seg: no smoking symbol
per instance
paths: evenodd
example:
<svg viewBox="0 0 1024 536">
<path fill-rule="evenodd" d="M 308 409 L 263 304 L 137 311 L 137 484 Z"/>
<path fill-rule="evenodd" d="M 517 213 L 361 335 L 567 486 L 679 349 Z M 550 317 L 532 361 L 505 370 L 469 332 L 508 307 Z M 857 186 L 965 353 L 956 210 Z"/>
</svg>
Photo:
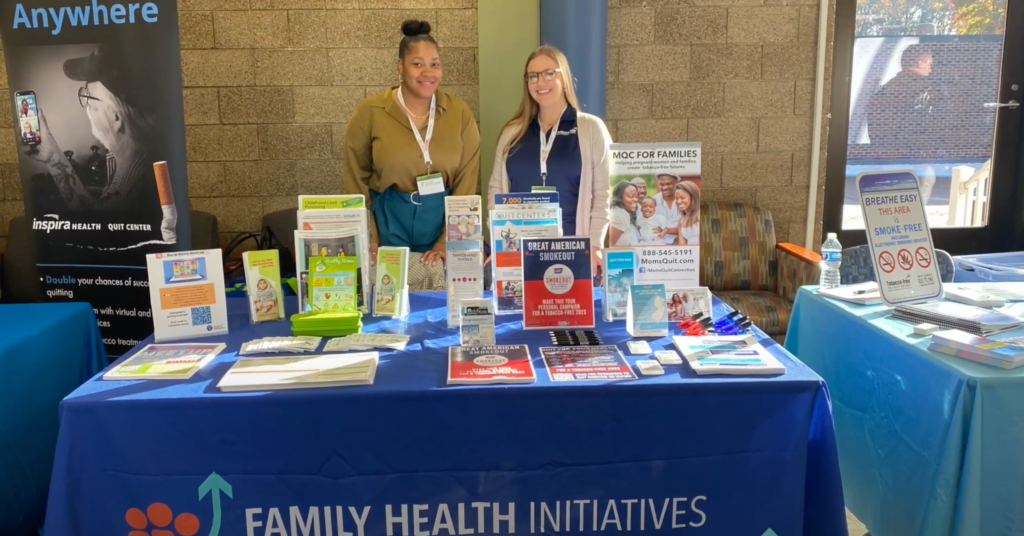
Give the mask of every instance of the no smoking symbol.
<svg viewBox="0 0 1024 536">
<path fill-rule="evenodd" d="M 927 249 L 923 247 L 919 247 L 915 252 L 916 261 L 920 267 L 925 269 L 930 267 L 932 260 L 931 253 Z"/>
<path fill-rule="evenodd" d="M 908 271 L 912 269 L 914 263 L 914 259 L 909 250 L 905 249 L 901 249 L 898 253 L 897 257 L 900 267 L 904 270 Z"/>
<path fill-rule="evenodd" d="M 882 270 L 886 273 L 892 273 L 895 268 L 895 260 L 890 252 L 884 251 L 878 255 L 879 265 Z"/>
</svg>

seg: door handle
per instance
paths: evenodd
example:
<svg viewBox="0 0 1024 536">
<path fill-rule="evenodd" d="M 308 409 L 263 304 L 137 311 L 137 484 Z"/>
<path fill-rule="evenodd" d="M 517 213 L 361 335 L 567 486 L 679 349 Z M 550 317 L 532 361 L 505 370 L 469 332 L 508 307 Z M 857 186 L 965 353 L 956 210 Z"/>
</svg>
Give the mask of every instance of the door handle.
<svg viewBox="0 0 1024 536">
<path fill-rule="evenodd" d="M 1017 100 L 1012 100 L 1006 103 L 985 103 L 982 105 L 986 108 L 997 108 L 995 109 L 1004 108 L 1014 109 L 1019 108 L 1020 104 Z"/>
</svg>

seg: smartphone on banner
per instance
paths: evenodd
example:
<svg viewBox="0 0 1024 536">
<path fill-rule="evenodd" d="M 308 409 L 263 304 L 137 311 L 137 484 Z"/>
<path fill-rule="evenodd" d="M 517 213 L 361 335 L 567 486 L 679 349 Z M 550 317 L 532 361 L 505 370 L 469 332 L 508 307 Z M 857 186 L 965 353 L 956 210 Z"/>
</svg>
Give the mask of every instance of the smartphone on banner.
<svg viewBox="0 0 1024 536">
<path fill-rule="evenodd" d="M 41 142 L 40 125 L 36 95 L 33 90 L 16 91 L 15 106 L 15 118 L 23 145 L 36 145 Z"/>
</svg>

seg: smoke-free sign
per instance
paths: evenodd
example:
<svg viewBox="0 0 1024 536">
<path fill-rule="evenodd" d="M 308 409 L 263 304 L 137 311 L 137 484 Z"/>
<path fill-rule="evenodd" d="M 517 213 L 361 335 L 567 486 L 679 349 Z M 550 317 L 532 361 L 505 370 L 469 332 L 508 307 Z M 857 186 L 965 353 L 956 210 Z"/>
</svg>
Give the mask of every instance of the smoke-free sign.
<svg viewBox="0 0 1024 536">
<path fill-rule="evenodd" d="M 942 294 L 941 278 L 936 265 L 933 261 L 934 249 L 917 178 L 912 172 L 876 172 L 860 174 L 857 178 L 857 182 L 868 240 L 883 301 L 889 305 L 914 303 L 940 298 Z"/>
</svg>

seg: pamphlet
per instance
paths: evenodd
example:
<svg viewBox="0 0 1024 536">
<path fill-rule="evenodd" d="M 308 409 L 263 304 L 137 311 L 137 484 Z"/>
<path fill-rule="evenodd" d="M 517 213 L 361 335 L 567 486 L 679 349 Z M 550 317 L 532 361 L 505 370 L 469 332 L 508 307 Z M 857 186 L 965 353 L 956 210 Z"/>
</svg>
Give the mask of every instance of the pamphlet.
<svg viewBox="0 0 1024 536">
<path fill-rule="evenodd" d="M 561 222 L 560 209 L 529 205 L 502 205 L 491 211 L 490 216 L 492 251 L 492 261 L 494 288 L 493 297 L 496 314 L 511 314 L 523 311 L 523 296 L 522 292 L 523 278 L 521 247 L 519 241 L 524 238 L 548 237 L 553 238 L 561 235 Z"/>
<path fill-rule="evenodd" d="M 453 329 L 459 327 L 461 301 L 465 299 L 482 299 L 484 294 L 483 253 L 483 242 L 479 240 L 471 240 L 453 241 L 449 240 L 446 244 L 446 256 L 445 260 L 446 268 L 447 292 L 448 328 Z"/>
<path fill-rule="evenodd" d="M 550 379 L 555 382 L 568 381 L 599 381 L 636 379 L 636 376 L 619 349 L 615 345 L 601 346 L 549 347 L 540 349 Z"/>
<path fill-rule="evenodd" d="M 103 380 L 125 380 L 156 379 L 177 380 L 188 379 L 225 349 L 225 343 L 183 343 L 179 344 L 149 344 L 104 374 Z"/>
<path fill-rule="evenodd" d="M 635 259 L 635 250 L 631 248 L 608 248 L 603 251 L 603 319 L 608 322 L 616 320 L 622 320 L 626 318 L 629 290 L 634 283 Z"/>
<path fill-rule="evenodd" d="M 532 364 L 528 347 L 524 345 L 507 345 L 503 346 L 473 346 L 449 347 L 449 356 L 447 384 L 493 384 L 532 383 L 536 381 L 536 375 Z"/>
<path fill-rule="evenodd" d="M 524 329 L 573 328 L 592 328 L 595 324 L 590 237 L 577 237 L 559 238 L 527 238 L 522 240 L 522 260 L 524 279 Z"/>
<path fill-rule="evenodd" d="M 651 285 L 631 285 L 628 303 L 626 326 L 629 334 L 634 337 L 663 337 L 668 335 L 668 307 L 664 285 L 660 284 Z"/>
<path fill-rule="evenodd" d="M 243 262 L 245 269 L 246 287 L 248 296 L 251 322 L 256 323 L 266 321 L 283 319 L 285 314 L 283 302 L 283 294 L 280 275 L 279 250 L 266 250 L 248 251 L 243 253 Z"/>
<path fill-rule="evenodd" d="M 220 249 L 201 250 L 150 254 L 146 255 L 155 342 L 161 342 L 228 333 L 228 328 L 222 253 Z"/>
<path fill-rule="evenodd" d="M 674 343 L 694 371 L 699 375 L 719 374 L 740 375 L 765 375 L 785 373 L 785 367 L 749 334 L 734 336 L 713 336 L 693 337 L 679 336 L 673 337 Z"/>
<path fill-rule="evenodd" d="M 357 311 L 356 286 L 358 262 L 355 257 L 339 256 L 341 257 L 310 257 L 308 282 L 310 307 L 312 311 Z"/>
<path fill-rule="evenodd" d="M 483 241 L 483 212 L 481 208 L 481 195 L 470 195 L 466 196 L 448 196 L 444 198 L 447 242 L 467 240 Z"/>
<path fill-rule="evenodd" d="M 352 194 L 348 195 L 298 195 L 298 211 L 317 210 L 333 210 L 338 209 L 365 208 L 365 198 L 360 194 Z"/>
<path fill-rule="evenodd" d="M 338 354 L 311 356 L 243 358 L 236 361 L 216 386 L 225 392 L 238 391 L 348 386 L 373 384 L 379 358 L 377 351 L 352 354 Z"/>
<path fill-rule="evenodd" d="M 238 355 L 243 355 L 269 353 L 286 352 L 294 353 L 313 352 L 319 345 L 322 339 L 320 336 L 299 336 L 295 337 L 265 337 L 260 339 L 256 339 L 242 344 Z"/>
<path fill-rule="evenodd" d="M 461 346 L 495 346 L 495 341 L 494 316 L 491 301 L 486 299 L 461 299 L 460 327 Z"/>
<path fill-rule="evenodd" d="M 376 280 L 374 291 L 374 316 L 404 317 L 408 313 L 408 295 L 407 276 L 409 248 L 403 247 L 380 246 L 378 250 L 377 257 Z"/>
<path fill-rule="evenodd" d="M 348 243 L 353 239 L 348 239 L 342 247 L 344 255 L 356 258 L 358 262 L 357 279 L 357 299 L 360 312 L 369 312 L 369 298 L 371 285 L 370 276 L 371 260 L 369 250 L 369 233 L 367 225 L 367 211 L 363 208 L 363 198 L 360 194 L 353 196 L 300 196 L 300 205 L 304 202 L 310 206 L 356 204 L 351 208 L 300 210 L 297 213 L 298 230 L 304 233 L 313 231 L 331 233 L 326 235 L 319 235 L 320 239 L 335 236 L 355 236 L 354 243 Z M 318 251 L 309 251 L 307 256 L 318 256 Z M 331 244 L 327 243 L 326 247 L 331 250 Z"/>
<path fill-rule="evenodd" d="M 362 351 L 374 349 L 404 351 L 410 336 L 399 334 L 363 333 L 355 333 L 344 337 L 332 338 L 324 347 L 324 352 L 341 351 L 349 351 L 358 350 Z"/>
<path fill-rule="evenodd" d="M 312 310 L 309 300 L 309 293 L 308 282 L 310 257 L 337 257 L 341 256 L 358 258 L 358 253 L 362 248 L 360 240 L 360 230 L 353 228 L 340 230 L 326 231 L 295 231 L 296 270 L 298 285 L 299 312 L 308 312 Z M 367 310 L 364 304 L 368 302 L 369 285 L 360 286 L 361 282 L 368 277 L 369 272 L 361 267 L 362 259 L 360 263 L 356 280 L 357 288 L 357 305 L 361 311 Z"/>
<path fill-rule="evenodd" d="M 668 304 L 668 322 L 678 322 L 690 317 L 700 314 L 711 317 L 712 298 L 710 290 L 706 287 L 687 287 L 683 288 L 667 288 L 666 292 Z"/>
</svg>

